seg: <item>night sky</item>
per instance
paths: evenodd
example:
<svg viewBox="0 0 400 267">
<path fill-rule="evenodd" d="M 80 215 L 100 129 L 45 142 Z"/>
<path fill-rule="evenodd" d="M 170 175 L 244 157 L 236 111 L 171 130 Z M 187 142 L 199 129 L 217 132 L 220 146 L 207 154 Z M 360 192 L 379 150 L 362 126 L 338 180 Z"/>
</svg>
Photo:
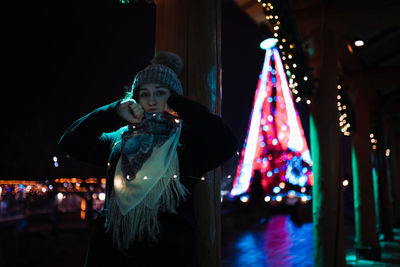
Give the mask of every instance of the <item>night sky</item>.
<svg viewBox="0 0 400 267">
<path fill-rule="evenodd" d="M 125 92 L 124 88 L 132 83 L 135 74 L 147 65 L 153 56 L 155 27 L 155 6 L 144 3 L 130 6 L 123 6 L 112 0 L 72 0 L 68 1 L 40 1 L 19 9 L 17 27 L 9 33 L 14 37 L 16 56 L 10 68 L 13 72 L 13 85 L 2 107 L 2 120 L 4 127 L 2 133 L 3 146 L 1 156 L 1 179 L 52 179 L 62 177 L 104 177 L 104 169 L 66 158 L 58 148 L 57 143 L 62 134 L 72 122 L 96 108 L 121 98 Z M 264 58 L 264 51 L 259 48 L 259 43 L 268 36 L 265 30 L 261 29 L 235 5 L 230 1 L 223 1 L 222 10 L 222 63 L 223 73 L 222 118 L 232 129 L 241 144 L 244 140 L 259 74 Z M 53 156 L 57 156 L 60 165 L 57 169 L 53 164 Z"/>
</svg>

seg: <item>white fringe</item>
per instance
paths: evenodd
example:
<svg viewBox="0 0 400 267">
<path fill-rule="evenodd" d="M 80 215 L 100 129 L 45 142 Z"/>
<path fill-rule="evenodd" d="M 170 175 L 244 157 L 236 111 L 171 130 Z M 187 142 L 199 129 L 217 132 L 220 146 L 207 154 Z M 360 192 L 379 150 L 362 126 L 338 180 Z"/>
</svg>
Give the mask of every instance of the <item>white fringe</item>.
<svg viewBox="0 0 400 267">
<path fill-rule="evenodd" d="M 109 224 L 105 232 L 111 234 L 114 244 L 120 249 L 128 249 L 130 245 L 136 241 L 139 241 L 147 239 L 150 241 L 157 241 L 157 234 L 160 233 L 160 225 L 157 218 L 158 213 L 161 212 L 176 213 L 176 208 L 180 202 L 185 200 L 187 195 L 189 192 L 186 187 L 181 184 L 178 177 L 176 178 L 171 178 L 174 174 L 167 172 L 167 177 L 161 178 L 151 191 L 147 195 L 142 202 L 135 207 L 124 216 L 121 214 L 117 199 L 116 199 L 114 189 L 112 192 L 110 199 L 108 210 L 108 214 Z"/>
</svg>

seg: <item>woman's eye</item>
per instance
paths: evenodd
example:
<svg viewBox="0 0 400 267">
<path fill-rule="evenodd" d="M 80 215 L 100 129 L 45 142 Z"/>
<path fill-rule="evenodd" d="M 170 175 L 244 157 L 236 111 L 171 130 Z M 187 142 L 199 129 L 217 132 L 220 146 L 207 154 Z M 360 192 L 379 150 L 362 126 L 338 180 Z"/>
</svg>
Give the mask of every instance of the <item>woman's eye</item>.
<svg viewBox="0 0 400 267">
<path fill-rule="evenodd" d="M 147 97 L 150 95 L 147 93 L 143 93 L 139 94 L 139 97 Z"/>
<path fill-rule="evenodd" d="M 166 92 L 162 91 L 157 91 L 156 94 L 158 96 L 162 96 L 166 94 Z"/>
</svg>

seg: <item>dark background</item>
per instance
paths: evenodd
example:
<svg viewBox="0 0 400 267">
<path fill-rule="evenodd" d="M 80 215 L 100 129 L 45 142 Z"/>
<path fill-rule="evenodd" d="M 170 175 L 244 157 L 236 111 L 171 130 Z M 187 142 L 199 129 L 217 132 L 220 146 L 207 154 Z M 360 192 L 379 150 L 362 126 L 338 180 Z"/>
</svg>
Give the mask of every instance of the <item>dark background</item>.
<svg viewBox="0 0 400 267">
<path fill-rule="evenodd" d="M 10 23 L 13 27 L 8 29 L 10 49 L 6 49 L 6 56 L 10 61 L 8 70 L 11 70 L 11 86 L 6 89 L 7 95 L 2 97 L 2 146 L 0 160 L 1 172 L 0 179 L 19 179 L 40 180 L 64 177 L 104 177 L 103 169 L 69 159 L 59 151 L 57 143 L 62 134 L 73 121 L 96 108 L 121 98 L 137 72 L 149 64 L 154 52 L 155 18 L 155 5 L 140 2 L 134 5 L 123 5 L 115 0 L 88 0 L 50 1 L 46 0 L 22 4 L 15 9 L 16 13 Z M 222 85 L 223 89 L 222 102 L 222 118 L 232 129 L 241 144 L 244 140 L 259 74 L 261 70 L 265 52 L 259 48 L 259 43 L 270 35 L 266 30 L 259 27 L 231 1 L 222 1 Z M 53 156 L 58 156 L 59 168 L 54 167 Z M 308 125 L 303 125 L 307 135 Z"/>
</svg>

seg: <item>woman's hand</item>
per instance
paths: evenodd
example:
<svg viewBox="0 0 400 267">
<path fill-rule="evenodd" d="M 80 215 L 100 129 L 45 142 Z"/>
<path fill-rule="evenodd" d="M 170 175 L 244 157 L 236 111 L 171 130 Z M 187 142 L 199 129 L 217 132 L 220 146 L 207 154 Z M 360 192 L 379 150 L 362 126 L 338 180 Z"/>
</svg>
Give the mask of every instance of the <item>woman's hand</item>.
<svg viewBox="0 0 400 267">
<path fill-rule="evenodd" d="M 165 112 L 173 116 L 178 117 L 179 115 L 178 113 L 168 106 L 167 102 L 166 101 L 164 108 L 164 112 Z M 171 94 L 171 96 L 175 95 L 176 93 L 174 91 L 170 90 Z"/>
<path fill-rule="evenodd" d="M 136 102 L 136 101 L 132 99 L 128 99 L 121 102 L 117 107 L 117 114 L 123 119 L 131 123 L 137 123 L 141 122 L 144 116 L 144 111 L 141 105 Z"/>
<path fill-rule="evenodd" d="M 178 113 L 168 106 L 167 103 L 166 103 L 164 107 L 164 112 L 165 112 L 173 116 L 178 117 Z"/>
</svg>

